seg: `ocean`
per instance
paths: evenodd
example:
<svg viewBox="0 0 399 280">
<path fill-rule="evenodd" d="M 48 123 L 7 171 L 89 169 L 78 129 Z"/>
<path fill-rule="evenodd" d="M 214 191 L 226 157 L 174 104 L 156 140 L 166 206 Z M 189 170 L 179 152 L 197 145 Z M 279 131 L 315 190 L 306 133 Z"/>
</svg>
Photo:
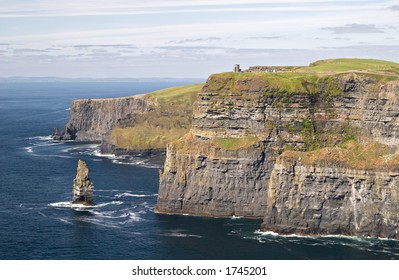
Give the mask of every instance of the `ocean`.
<svg viewBox="0 0 399 280">
<path fill-rule="evenodd" d="M 272 233 L 262 234 L 258 232 L 261 221 L 241 218 L 220 219 L 179 215 L 162 215 L 154 213 L 158 190 L 159 170 L 162 166 L 164 155 L 154 156 L 141 155 L 126 157 L 100 154 L 98 143 L 82 142 L 62 142 L 52 141 L 50 135 L 54 127 L 62 128 L 68 120 L 70 103 L 73 99 L 114 97 L 138 94 L 176 85 L 178 82 L 89 82 L 19 83 L 0 83 L 0 260 L 59 259 L 66 260 L 83 259 L 96 260 L 155 259 L 159 260 L 188 259 L 314 259 L 399 259 L 399 242 L 394 240 L 329 236 L 321 237 L 280 236 Z M 72 182 L 75 176 L 78 158 L 87 162 L 95 189 L 94 198 L 96 207 L 72 207 L 71 202 Z"/>
</svg>

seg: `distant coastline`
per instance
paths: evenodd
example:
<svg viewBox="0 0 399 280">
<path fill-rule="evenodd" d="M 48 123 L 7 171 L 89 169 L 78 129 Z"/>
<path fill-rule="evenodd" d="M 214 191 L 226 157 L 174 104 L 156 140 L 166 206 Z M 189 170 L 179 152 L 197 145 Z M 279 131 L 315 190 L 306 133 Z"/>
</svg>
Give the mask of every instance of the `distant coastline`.
<svg viewBox="0 0 399 280">
<path fill-rule="evenodd" d="M 62 83 L 90 83 L 94 82 L 98 83 L 105 82 L 111 83 L 113 82 L 118 83 L 141 82 L 169 82 L 185 84 L 189 84 L 203 82 L 207 79 L 203 78 L 174 78 L 154 77 L 134 78 L 136 77 L 128 78 L 93 78 L 87 77 L 77 78 L 55 77 L 0 77 L 0 83 Z"/>
</svg>

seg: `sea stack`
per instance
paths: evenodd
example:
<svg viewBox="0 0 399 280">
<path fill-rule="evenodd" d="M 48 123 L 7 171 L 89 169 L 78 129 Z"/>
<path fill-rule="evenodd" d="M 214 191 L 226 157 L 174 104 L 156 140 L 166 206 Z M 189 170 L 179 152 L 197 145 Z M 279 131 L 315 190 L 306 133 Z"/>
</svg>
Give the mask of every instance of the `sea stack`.
<svg viewBox="0 0 399 280">
<path fill-rule="evenodd" d="M 93 197 L 94 186 L 87 175 L 89 171 L 87 166 L 85 162 L 81 160 L 78 161 L 77 173 L 75 178 L 73 182 L 73 199 L 72 204 L 81 204 L 86 206 L 90 206 L 94 205 L 93 201 L 92 203 Z"/>
<path fill-rule="evenodd" d="M 54 140 L 62 140 L 62 138 L 58 129 L 59 128 L 55 128 L 53 129 L 52 138 Z"/>
</svg>

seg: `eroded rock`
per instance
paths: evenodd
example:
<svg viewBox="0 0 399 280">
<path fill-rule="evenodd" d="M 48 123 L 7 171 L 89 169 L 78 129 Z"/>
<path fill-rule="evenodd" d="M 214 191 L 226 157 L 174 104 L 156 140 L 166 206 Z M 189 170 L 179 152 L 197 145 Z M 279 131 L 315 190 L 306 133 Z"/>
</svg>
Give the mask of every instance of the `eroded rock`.
<svg viewBox="0 0 399 280">
<path fill-rule="evenodd" d="M 94 186 L 90 180 L 88 175 L 89 171 L 87 166 L 85 162 L 81 160 L 78 161 L 77 173 L 75 178 L 73 182 L 73 199 L 72 204 L 80 204 L 88 206 L 94 205 L 93 200 L 93 196 Z"/>
</svg>

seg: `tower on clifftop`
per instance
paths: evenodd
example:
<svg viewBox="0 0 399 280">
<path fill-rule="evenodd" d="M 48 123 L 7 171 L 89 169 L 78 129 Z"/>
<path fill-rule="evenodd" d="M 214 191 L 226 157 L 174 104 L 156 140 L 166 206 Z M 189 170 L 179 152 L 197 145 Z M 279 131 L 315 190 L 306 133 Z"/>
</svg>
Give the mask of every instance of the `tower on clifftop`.
<svg viewBox="0 0 399 280">
<path fill-rule="evenodd" d="M 241 72 L 241 70 L 239 64 L 235 64 L 234 67 L 234 72 Z"/>
</svg>

